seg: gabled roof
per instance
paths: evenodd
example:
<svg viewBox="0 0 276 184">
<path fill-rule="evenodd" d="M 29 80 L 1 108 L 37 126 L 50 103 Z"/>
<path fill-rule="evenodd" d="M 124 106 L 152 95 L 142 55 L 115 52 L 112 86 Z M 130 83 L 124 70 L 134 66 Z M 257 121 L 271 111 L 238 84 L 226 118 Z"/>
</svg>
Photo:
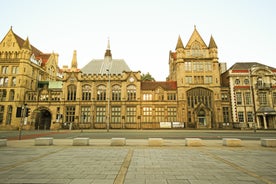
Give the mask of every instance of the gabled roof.
<svg viewBox="0 0 276 184">
<path fill-rule="evenodd" d="M 23 48 L 23 46 L 25 42 L 26 41 L 19 36 L 13 32 L 12 33 L 14 34 L 15 38 L 16 39 L 18 44 L 19 44 L 20 48 Z M 32 52 L 36 55 L 34 56 L 37 56 L 41 54 L 43 54 L 43 52 L 42 52 L 38 49 L 32 45 L 30 44 Z M 28 43 L 29 41 L 27 37 Z"/>
<path fill-rule="evenodd" d="M 186 46 L 186 48 L 190 48 L 192 44 L 194 41 L 198 41 L 201 45 L 202 47 L 207 48 L 207 46 L 202 38 L 198 32 L 196 28 L 196 27 L 195 25 L 194 30 Z"/>
<path fill-rule="evenodd" d="M 145 82 L 141 82 L 141 90 L 154 90 L 159 87 L 163 88 L 165 90 L 176 90 L 177 88 L 177 82 L 175 81 L 171 81 L 159 82 L 143 81 Z"/>
</svg>

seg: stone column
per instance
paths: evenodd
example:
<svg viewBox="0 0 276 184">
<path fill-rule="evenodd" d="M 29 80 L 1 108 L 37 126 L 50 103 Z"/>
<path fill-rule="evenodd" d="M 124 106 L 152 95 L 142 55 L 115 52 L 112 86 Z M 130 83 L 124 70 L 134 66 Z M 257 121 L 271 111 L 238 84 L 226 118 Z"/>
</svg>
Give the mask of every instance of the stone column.
<svg viewBox="0 0 276 184">
<path fill-rule="evenodd" d="M 264 129 L 267 129 L 267 125 L 266 116 L 264 113 L 263 117 L 264 125 Z"/>
</svg>

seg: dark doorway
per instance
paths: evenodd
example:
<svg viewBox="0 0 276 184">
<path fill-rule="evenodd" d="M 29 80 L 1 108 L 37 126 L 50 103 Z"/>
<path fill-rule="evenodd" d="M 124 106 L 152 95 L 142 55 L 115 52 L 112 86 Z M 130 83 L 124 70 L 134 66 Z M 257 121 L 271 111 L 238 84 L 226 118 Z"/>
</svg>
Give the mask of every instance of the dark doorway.
<svg viewBox="0 0 276 184">
<path fill-rule="evenodd" d="M 36 115 L 35 122 L 35 129 L 38 130 L 49 130 L 51 125 L 51 113 L 46 109 L 42 109 L 38 111 Z"/>
</svg>

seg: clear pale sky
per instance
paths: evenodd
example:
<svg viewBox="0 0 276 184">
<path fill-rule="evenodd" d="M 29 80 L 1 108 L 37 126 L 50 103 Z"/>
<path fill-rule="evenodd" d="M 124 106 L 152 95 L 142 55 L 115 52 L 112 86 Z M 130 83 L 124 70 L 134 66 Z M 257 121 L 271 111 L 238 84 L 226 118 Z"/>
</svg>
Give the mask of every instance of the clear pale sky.
<svg viewBox="0 0 276 184">
<path fill-rule="evenodd" d="M 207 45 L 212 34 L 218 47 L 219 62 L 227 62 L 228 69 L 236 62 L 259 62 L 276 68 L 276 0 L 270 0 L 0 0 L 0 39 L 1 41 L 12 25 L 15 33 L 24 39 L 29 37 L 30 43 L 45 53 L 55 52 L 59 54 L 59 66 L 68 65 L 70 66 L 74 50 L 77 50 L 78 67 L 81 68 L 93 59 L 102 59 L 106 50 L 108 37 L 110 38 L 111 51 L 114 59 L 124 59 L 133 71 L 149 72 L 157 81 L 164 81 L 168 75 L 169 68 L 168 63 L 170 49 L 174 52 L 179 34 L 185 46 L 186 45 L 196 25 L 198 31 Z"/>
</svg>

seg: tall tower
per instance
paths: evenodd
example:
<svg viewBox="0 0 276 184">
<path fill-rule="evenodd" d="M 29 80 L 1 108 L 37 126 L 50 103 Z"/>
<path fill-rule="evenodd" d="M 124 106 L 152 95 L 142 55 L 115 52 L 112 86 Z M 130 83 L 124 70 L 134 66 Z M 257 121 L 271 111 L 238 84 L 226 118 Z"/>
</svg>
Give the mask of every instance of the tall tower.
<svg viewBox="0 0 276 184">
<path fill-rule="evenodd" d="M 211 128 L 217 125 L 213 124 L 222 121 L 220 113 L 221 108 L 220 97 L 220 66 L 217 55 L 217 46 L 212 35 L 210 39 L 209 46 L 207 46 L 197 30 L 194 26 L 194 30 L 185 48 L 179 35 L 177 42 L 175 52 L 171 52 L 169 57 L 170 73 L 168 79 L 177 81 L 177 89 L 179 106 L 178 111 L 179 116 L 178 121 L 186 122 L 192 126 L 199 128 Z"/>
</svg>

